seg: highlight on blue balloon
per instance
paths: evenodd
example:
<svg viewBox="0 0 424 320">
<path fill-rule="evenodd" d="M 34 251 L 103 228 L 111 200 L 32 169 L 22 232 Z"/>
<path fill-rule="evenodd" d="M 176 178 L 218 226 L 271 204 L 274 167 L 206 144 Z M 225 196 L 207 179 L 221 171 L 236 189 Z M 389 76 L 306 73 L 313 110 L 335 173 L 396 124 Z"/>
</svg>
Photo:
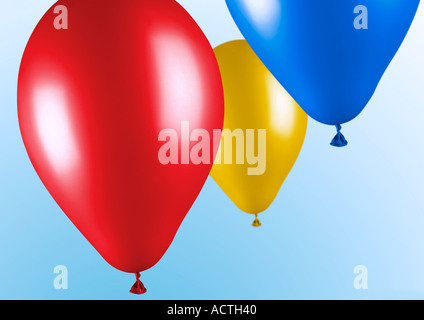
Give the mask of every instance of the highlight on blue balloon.
<svg viewBox="0 0 424 320">
<path fill-rule="evenodd" d="M 331 144 L 338 147 L 348 145 L 340 131 L 341 125 L 356 118 L 366 106 L 373 95 L 383 75 L 402 43 L 411 25 L 419 5 L 420 0 L 295 0 L 225 0 L 230 12 L 238 27 L 252 48 L 267 67 L 309 116 L 324 124 L 336 126 L 337 134 Z"/>
</svg>

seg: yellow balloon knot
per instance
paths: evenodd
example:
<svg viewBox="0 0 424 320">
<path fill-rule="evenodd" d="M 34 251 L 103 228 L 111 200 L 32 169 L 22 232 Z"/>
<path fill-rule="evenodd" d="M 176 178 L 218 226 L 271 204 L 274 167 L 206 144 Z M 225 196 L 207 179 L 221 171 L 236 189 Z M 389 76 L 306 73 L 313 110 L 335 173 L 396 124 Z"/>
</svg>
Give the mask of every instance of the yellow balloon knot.
<svg viewBox="0 0 424 320">
<path fill-rule="evenodd" d="M 259 220 L 257 216 L 257 214 L 255 214 L 255 219 L 252 224 L 253 227 L 259 227 L 261 226 L 261 222 Z"/>
</svg>

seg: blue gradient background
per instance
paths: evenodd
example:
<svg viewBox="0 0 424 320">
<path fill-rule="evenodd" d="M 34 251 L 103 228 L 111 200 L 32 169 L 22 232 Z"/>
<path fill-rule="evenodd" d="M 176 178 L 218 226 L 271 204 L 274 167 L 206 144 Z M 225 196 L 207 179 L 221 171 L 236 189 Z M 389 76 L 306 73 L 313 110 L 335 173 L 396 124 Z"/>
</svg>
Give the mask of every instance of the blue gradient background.
<svg viewBox="0 0 424 320">
<path fill-rule="evenodd" d="M 424 298 L 424 167 L 424 148 L 422 143 L 424 110 L 424 4 L 420 5 L 416 19 L 403 45 L 386 73 L 369 105 L 361 115 L 342 129 L 351 144 L 345 149 L 331 148 L 329 143 L 335 132 L 333 128 L 310 121 L 305 144 L 298 161 L 272 206 L 260 216 L 263 226 L 257 229 L 250 227 L 252 217 L 239 211 L 210 178 L 182 225 L 173 243 L 164 257 L 155 267 L 143 273 L 142 278 L 149 292 L 144 296 L 135 296 L 127 293 L 134 281 L 134 276 L 117 271 L 106 263 L 65 216 L 42 185 L 29 161 L 20 136 L 16 108 L 16 86 L 20 60 L 27 41 L 34 27 L 45 11 L 53 4 L 54 0 L 1 0 L 0 7 L 0 298 L 7 299 L 317 299 Z M 230 16 L 223 0 L 180 0 L 182 4 L 201 26 L 213 46 L 242 37 Z M 354 267 L 361 264 L 367 266 L 369 273 L 369 291 L 358 291 L 353 288 Z M 67 266 L 69 273 L 69 290 L 55 290 L 53 268 L 60 264 Z"/>
</svg>

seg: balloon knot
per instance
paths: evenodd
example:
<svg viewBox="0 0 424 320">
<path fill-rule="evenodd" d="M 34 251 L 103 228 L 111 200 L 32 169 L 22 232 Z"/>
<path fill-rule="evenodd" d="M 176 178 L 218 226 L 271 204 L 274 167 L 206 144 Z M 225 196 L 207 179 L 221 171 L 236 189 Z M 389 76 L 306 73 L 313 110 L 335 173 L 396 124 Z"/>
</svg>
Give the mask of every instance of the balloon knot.
<svg viewBox="0 0 424 320">
<path fill-rule="evenodd" d="M 143 284 L 140 280 L 140 274 L 138 271 L 136 274 L 135 272 L 136 280 L 136 281 L 132 287 L 130 291 L 130 293 L 137 294 L 143 294 L 147 291 Z"/>
<path fill-rule="evenodd" d="M 259 227 L 261 226 L 261 222 L 259 220 L 257 216 L 257 214 L 255 214 L 255 219 L 252 224 L 253 227 Z"/>
<path fill-rule="evenodd" d="M 335 137 L 333 139 L 331 143 L 332 146 L 337 147 L 343 147 L 349 144 L 341 132 L 342 127 L 339 123 L 337 126 L 336 124 L 337 133 Z"/>
</svg>

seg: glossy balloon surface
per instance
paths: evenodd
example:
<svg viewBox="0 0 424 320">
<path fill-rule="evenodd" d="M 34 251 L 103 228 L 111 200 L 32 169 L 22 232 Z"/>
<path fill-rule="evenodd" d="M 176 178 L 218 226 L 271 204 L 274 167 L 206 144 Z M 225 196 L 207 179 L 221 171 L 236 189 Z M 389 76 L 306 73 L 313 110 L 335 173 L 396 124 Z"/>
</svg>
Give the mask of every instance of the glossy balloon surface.
<svg viewBox="0 0 424 320">
<path fill-rule="evenodd" d="M 324 124 L 335 125 L 347 122 L 359 115 L 371 98 L 386 69 L 402 43 L 413 20 L 419 4 L 420 0 L 370 0 L 364 1 L 344 0 L 226 0 L 227 5 L 237 25 L 248 42 L 266 66 L 309 116 Z"/>
<path fill-rule="evenodd" d="M 244 212 L 254 214 L 262 212 L 269 207 L 277 195 L 284 181 L 290 172 L 301 150 L 307 129 L 307 116 L 263 64 L 244 40 L 228 42 L 214 49 L 217 57 L 223 80 L 226 109 L 225 115 L 223 136 L 221 140 L 221 148 L 211 172 L 211 176 L 234 203 Z M 244 150 L 237 149 L 237 138 L 232 138 L 225 130 L 232 133 L 242 130 L 244 137 Z M 256 164 L 248 158 L 248 153 L 259 158 Z M 226 144 L 229 138 L 233 139 L 231 147 L 226 150 Z M 261 130 L 266 133 L 266 140 L 259 138 Z M 221 154 L 220 163 L 216 161 Z M 226 153 L 228 149 L 230 153 L 230 158 Z M 253 133 L 249 139 L 249 132 Z M 232 159 L 231 163 L 225 159 Z"/>
<path fill-rule="evenodd" d="M 211 169 L 211 164 L 162 165 L 158 159 L 158 151 L 163 143 L 158 140 L 159 133 L 166 128 L 175 130 L 180 137 L 181 121 L 188 121 L 192 129 L 203 128 L 212 134 L 212 130 L 222 128 L 224 109 L 223 89 L 218 66 L 212 48 L 197 24 L 179 4 L 172 0 L 127 0 L 123 1 L 73 0 L 58 2 L 44 15 L 30 38 L 21 63 L 18 88 L 18 110 L 21 132 L 29 157 L 42 182 L 64 212 L 101 255 L 115 268 L 128 272 L 144 271 L 157 263 L 171 243 L 180 225 L 199 193 Z M 69 13 L 69 29 L 59 31 L 53 26 L 55 5 L 65 5 Z"/>
</svg>

